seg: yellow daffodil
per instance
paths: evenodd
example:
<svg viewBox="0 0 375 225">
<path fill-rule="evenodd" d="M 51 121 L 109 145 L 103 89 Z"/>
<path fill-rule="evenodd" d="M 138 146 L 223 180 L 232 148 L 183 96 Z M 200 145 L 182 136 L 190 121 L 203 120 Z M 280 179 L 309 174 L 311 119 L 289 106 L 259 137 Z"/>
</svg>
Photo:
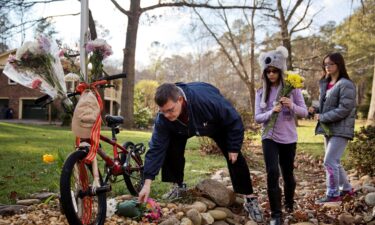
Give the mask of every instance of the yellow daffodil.
<svg viewBox="0 0 375 225">
<path fill-rule="evenodd" d="M 284 72 L 285 76 L 284 85 L 280 91 L 279 95 L 278 93 L 279 98 L 284 97 L 289 97 L 293 89 L 296 89 L 303 88 L 303 84 L 304 78 L 302 77 L 298 74 L 291 71 L 286 71 Z M 273 128 L 274 125 L 278 116 L 278 112 L 273 112 L 272 114 L 269 122 L 262 132 L 262 135 L 267 134 L 270 129 Z"/>
<path fill-rule="evenodd" d="M 43 162 L 47 163 L 51 163 L 55 161 L 55 159 L 53 155 L 49 154 L 44 154 L 43 157 Z"/>
<path fill-rule="evenodd" d="M 298 74 L 294 73 L 290 71 L 287 71 L 285 72 L 286 76 L 285 81 L 288 86 L 288 84 L 290 85 L 294 88 L 303 88 L 303 84 L 304 78 L 302 77 Z"/>
</svg>

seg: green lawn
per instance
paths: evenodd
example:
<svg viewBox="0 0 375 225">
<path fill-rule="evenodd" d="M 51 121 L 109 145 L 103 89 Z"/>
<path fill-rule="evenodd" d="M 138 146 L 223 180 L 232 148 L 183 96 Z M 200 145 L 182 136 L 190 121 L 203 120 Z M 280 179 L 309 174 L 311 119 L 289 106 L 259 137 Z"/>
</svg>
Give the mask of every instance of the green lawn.
<svg viewBox="0 0 375 225">
<path fill-rule="evenodd" d="M 297 128 L 298 136 L 298 142 L 297 147 L 298 151 L 303 151 L 315 156 L 323 156 L 324 154 L 324 139 L 322 135 L 315 135 L 314 133 L 315 131 L 316 121 L 306 120 L 300 120 L 299 123 L 299 127 Z M 365 121 L 361 120 L 357 120 L 355 124 L 355 130 L 357 131 L 361 127 L 365 125 Z M 347 151 L 345 151 L 345 154 L 347 154 Z"/>
<path fill-rule="evenodd" d="M 43 154 L 50 154 L 57 156 L 60 150 L 65 157 L 73 150 L 74 138 L 70 129 L 53 126 L 39 126 L 4 123 L 0 123 L 0 141 L 1 145 L 0 156 L 0 204 L 7 204 L 14 203 L 10 196 L 15 196 L 22 198 L 39 191 L 58 191 L 59 176 L 57 172 L 57 163 L 51 164 L 50 165 L 43 163 L 42 158 Z M 220 156 L 206 156 L 202 161 L 202 154 L 198 151 L 199 143 L 197 138 L 191 138 L 188 143 L 186 154 L 185 181 L 189 186 L 193 186 L 201 179 L 208 176 L 213 171 L 219 168 L 225 167 L 225 160 Z M 316 122 L 312 121 L 299 121 L 298 133 L 299 137 L 298 147 L 298 151 L 302 150 L 316 156 L 321 156 L 324 154 L 323 143 L 323 136 L 314 136 L 314 129 Z M 118 137 L 120 143 L 127 141 L 148 143 L 151 133 L 138 131 L 121 131 Z M 153 197 L 158 197 L 168 189 L 167 185 L 160 182 L 160 177 L 157 177 L 151 193 Z M 122 182 L 113 186 L 114 194 L 121 194 L 126 193 L 126 189 Z M 356 129 L 364 125 L 363 121 L 356 122 Z M 112 149 L 104 145 L 104 149 L 110 154 Z M 110 135 L 110 131 L 104 131 L 104 135 Z M 256 140 L 259 144 L 259 135 Z"/>
<path fill-rule="evenodd" d="M 0 156 L 0 204 L 8 204 L 16 202 L 10 198 L 11 195 L 22 198 L 39 191 L 58 191 L 59 177 L 57 170 L 57 163 L 51 164 L 45 164 L 42 160 L 43 154 L 51 154 L 57 157 L 59 149 L 66 157 L 74 148 L 74 137 L 69 128 L 64 128 L 53 126 L 47 126 L 25 125 L 10 123 L 4 123 L 0 122 L 0 141 L 1 145 Z M 210 159 L 202 163 L 200 152 L 198 151 L 199 143 L 197 138 L 193 138 L 188 141 L 186 158 L 188 158 L 186 165 L 186 182 L 191 185 L 195 184 L 204 175 L 215 169 L 223 167 L 225 164 L 221 157 L 217 156 L 208 158 Z M 142 142 L 147 144 L 151 135 L 151 132 L 131 131 L 122 131 L 118 136 L 119 143 L 130 141 L 137 143 Z M 113 186 L 113 194 L 119 194 L 126 193 L 125 187 L 122 181 Z M 152 195 L 158 196 L 168 188 L 166 185 L 155 185 Z M 104 148 L 110 155 L 112 151 L 109 145 L 104 145 Z M 104 131 L 104 135 L 110 136 L 110 131 Z M 155 183 L 161 183 L 158 177 Z"/>
</svg>

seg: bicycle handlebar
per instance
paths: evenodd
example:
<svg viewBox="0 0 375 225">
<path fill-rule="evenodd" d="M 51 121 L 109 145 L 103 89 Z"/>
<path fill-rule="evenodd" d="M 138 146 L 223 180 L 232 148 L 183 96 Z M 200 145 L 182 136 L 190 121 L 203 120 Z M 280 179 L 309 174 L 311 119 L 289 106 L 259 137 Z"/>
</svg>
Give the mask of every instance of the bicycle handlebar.
<svg viewBox="0 0 375 225">
<path fill-rule="evenodd" d="M 53 102 L 53 99 L 48 95 L 43 95 L 34 101 L 35 106 L 36 105 L 40 105 L 43 107 Z M 105 77 L 99 78 L 99 79 L 94 81 L 94 82 L 101 81 L 108 81 L 122 78 L 126 78 L 126 73 L 122 73 L 118 74 Z M 68 93 L 67 96 L 68 98 L 73 97 L 77 95 L 80 95 L 80 93 L 74 92 L 72 93 Z M 106 85 L 108 86 L 103 86 L 106 87 L 115 87 L 112 85 Z"/>
<path fill-rule="evenodd" d="M 48 102 L 49 98 L 50 99 L 52 98 L 48 95 L 44 95 L 40 97 L 34 101 L 34 104 L 38 105 L 42 103 Z"/>
<path fill-rule="evenodd" d="M 108 81 L 122 78 L 126 78 L 127 74 L 125 73 L 121 73 L 119 74 L 113 75 L 105 77 L 100 78 L 97 80 L 95 81 L 106 80 Z"/>
</svg>

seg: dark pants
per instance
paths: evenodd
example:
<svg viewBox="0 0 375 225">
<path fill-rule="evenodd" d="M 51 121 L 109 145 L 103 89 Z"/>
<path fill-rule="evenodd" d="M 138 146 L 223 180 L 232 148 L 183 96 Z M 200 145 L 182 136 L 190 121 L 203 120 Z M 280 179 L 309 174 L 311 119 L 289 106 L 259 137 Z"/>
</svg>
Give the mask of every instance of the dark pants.
<svg viewBox="0 0 375 225">
<path fill-rule="evenodd" d="M 187 138 L 183 137 L 172 137 L 162 168 L 162 181 L 164 182 L 183 183 L 185 161 L 184 152 L 187 140 Z M 221 136 L 212 137 L 221 150 L 227 161 L 227 164 L 233 186 L 234 192 L 247 195 L 252 194 L 253 192 L 249 169 L 247 165 L 246 161 L 240 151 L 238 155 L 237 161 L 233 164 L 228 160 L 228 151 L 225 147 L 226 145 L 226 141 L 225 137 Z"/>
<path fill-rule="evenodd" d="M 294 168 L 294 162 L 296 151 L 296 143 L 288 144 L 281 144 L 269 139 L 264 139 L 262 143 L 264 158 L 266 166 L 267 178 L 267 189 L 268 195 L 271 211 L 271 218 L 282 217 L 281 204 L 281 190 L 279 184 L 279 179 L 280 175 L 279 170 L 279 164 L 284 182 L 284 202 L 287 207 L 293 207 L 294 201 L 294 194 L 296 186 L 296 183 L 293 172 Z"/>
</svg>

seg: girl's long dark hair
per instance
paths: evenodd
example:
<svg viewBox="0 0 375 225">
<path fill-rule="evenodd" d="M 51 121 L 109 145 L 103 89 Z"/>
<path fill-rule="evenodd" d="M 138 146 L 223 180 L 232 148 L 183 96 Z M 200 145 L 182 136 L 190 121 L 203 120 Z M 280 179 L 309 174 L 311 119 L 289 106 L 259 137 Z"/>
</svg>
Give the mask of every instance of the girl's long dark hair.
<svg viewBox="0 0 375 225">
<path fill-rule="evenodd" d="M 271 82 L 267 76 L 267 72 L 266 72 L 268 68 L 267 66 L 266 70 L 265 68 L 262 75 L 263 76 L 263 80 L 264 78 L 266 82 L 266 87 L 263 87 L 266 89 L 265 94 L 266 94 L 265 98 L 265 102 L 268 102 L 268 99 L 270 94 Z M 282 70 L 279 69 L 275 67 L 278 71 L 279 77 L 278 75 L 278 80 L 283 86 L 283 74 Z"/>
<path fill-rule="evenodd" d="M 334 53 L 330 53 L 326 55 L 323 59 L 322 64 L 323 74 L 321 78 L 322 79 L 326 78 L 327 76 L 326 70 L 325 69 L 325 65 L 324 61 L 328 58 L 337 65 L 339 71 L 339 75 L 338 80 L 342 78 L 346 78 L 346 79 L 350 80 L 349 76 L 346 69 L 345 62 L 343 57 L 340 53 L 336 52 Z M 330 79 L 330 78 L 331 77 L 327 78 Z"/>
</svg>

